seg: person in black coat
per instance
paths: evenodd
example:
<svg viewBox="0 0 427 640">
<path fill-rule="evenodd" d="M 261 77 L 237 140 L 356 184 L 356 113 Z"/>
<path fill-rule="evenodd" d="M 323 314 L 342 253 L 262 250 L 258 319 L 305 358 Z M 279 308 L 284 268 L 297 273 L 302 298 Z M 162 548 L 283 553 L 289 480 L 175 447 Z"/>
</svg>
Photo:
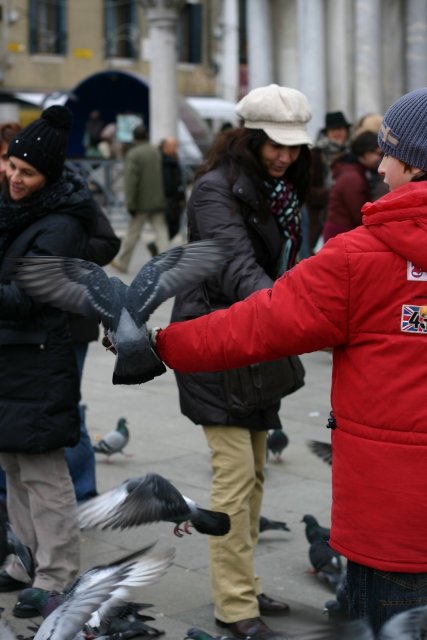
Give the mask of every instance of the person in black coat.
<svg viewBox="0 0 427 640">
<path fill-rule="evenodd" d="M 97 495 L 96 480 L 96 463 L 94 450 L 86 427 L 86 405 L 80 403 L 79 407 L 80 417 L 80 441 L 75 447 L 67 447 L 65 453 L 77 500 L 82 501 Z M 107 217 L 97 205 L 96 227 L 94 233 L 90 237 L 87 244 L 84 258 L 102 266 L 109 264 L 118 252 L 120 247 L 120 240 L 116 235 Z M 69 314 L 69 324 L 79 372 L 80 384 L 82 379 L 84 365 L 90 342 L 97 341 L 99 337 L 99 322 L 97 316 L 89 317 L 76 314 Z"/>
<path fill-rule="evenodd" d="M 165 215 L 169 233 L 169 239 L 171 240 L 178 234 L 181 224 L 181 219 L 185 204 L 185 187 L 183 174 L 178 157 L 177 146 L 177 140 L 173 137 L 168 137 L 160 142 L 160 148 L 162 155 L 162 166 L 164 187 L 166 202 Z"/>
<path fill-rule="evenodd" d="M 0 196 L 0 414 L 1 418 L 0 443 L 0 463 L 6 474 L 7 488 L 7 506 L 11 525 L 20 539 L 31 551 L 34 562 L 34 571 L 26 571 L 16 558 L 9 556 L 0 575 L 0 590 L 9 591 L 32 583 L 36 589 L 62 591 L 73 582 L 79 572 L 80 540 L 75 494 L 64 455 L 64 447 L 76 445 L 80 436 L 79 399 L 79 378 L 67 314 L 44 304 L 37 303 L 15 285 L 11 278 L 12 259 L 34 255 L 57 255 L 81 258 L 85 256 L 87 241 L 96 226 L 96 208 L 87 185 L 79 175 L 63 169 L 72 115 L 67 108 L 55 105 L 45 110 L 40 118 L 21 130 L 9 145 L 5 184 Z M 18 601 L 14 611 L 19 616 L 34 615 L 34 611 Z"/>
<path fill-rule="evenodd" d="M 211 278 L 176 298 L 171 321 L 180 321 L 201 316 L 214 309 L 225 308 L 260 289 L 271 287 L 277 277 L 295 264 L 301 241 L 301 205 L 304 200 L 309 171 L 309 137 L 304 124 L 311 118 L 306 97 L 297 90 L 271 85 L 251 91 L 236 107 L 245 126 L 221 133 L 216 139 L 196 177 L 187 208 L 189 241 L 214 238 L 233 244 L 233 258 L 225 264 L 219 276 Z M 245 411 L 244 396 L 238 398 L 242 411 L 232 409 L 237 394 L 230 392 L 225 372 L 182 374 L 175 372 L 182 413 L 195 423 L 202 425 L 211 453 L 212 471 L 211 508 L 230 514 L 231 530 L 227 537 L 209 538 L 210 560 L 215 618 L 218 625 L 240 638 L 261 637 L 265 639 L 276 637 L 259 615 L 288 613 L 288 604 L 273 599 L 263 593 L 254 569 L 254 555 L 259 533 L 259 518 L 263 492 L 263 473 L 266 455 L 266 437 L 269 429 L 281 428 L 279 413 L 281 394 L 261 408 Z M 262 386 L 268 385 L 271 380 L 263 379 Z"/>
</svg>

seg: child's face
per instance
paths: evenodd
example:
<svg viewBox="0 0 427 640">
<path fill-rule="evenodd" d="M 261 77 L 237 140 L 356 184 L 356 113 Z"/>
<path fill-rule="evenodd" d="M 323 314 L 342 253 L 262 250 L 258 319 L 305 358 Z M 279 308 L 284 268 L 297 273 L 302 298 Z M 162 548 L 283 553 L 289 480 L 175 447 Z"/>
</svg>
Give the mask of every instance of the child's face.
<svg viewBox="0 0 427 640">
<path fill-rule="evenodd" d="M 420 173 L 419 169 L 415 167 L 408 167 L 399 160 L 391 156 L 385 155 L 382 160 L 378 168 L 378 172 L 391 191 L 411 181 L 413 177 Z"/>
</svg>

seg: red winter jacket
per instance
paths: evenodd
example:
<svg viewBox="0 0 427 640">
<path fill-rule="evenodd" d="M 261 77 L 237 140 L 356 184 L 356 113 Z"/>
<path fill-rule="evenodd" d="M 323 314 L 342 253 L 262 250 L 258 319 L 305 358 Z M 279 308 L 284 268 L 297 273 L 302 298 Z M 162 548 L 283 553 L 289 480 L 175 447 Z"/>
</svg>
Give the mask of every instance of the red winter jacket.
<svg viewBox="0 0 427 640">
<path fill-rule="evenodd" d="M 272 288 L 259 291 L 230 307 L 191 321 L 173 324 L 158 334 L 158 353 L 167 365 L 184 372 L 218 370 L 287 355 L 315 351 L 327 346 L 334 347 L 331 402 L 338 426 L 332 433 L 333 459 L 333 492 L 331 545 L 350 560 L 385 571 L 406 572 L 427 572 L 427 551 L 424 536 L 427 522 L 427 182 L 406 184 L 363 208 L 363 226 L 334 238 L 315 256 L 303 261 L 277 281 Z"/>
</svg>

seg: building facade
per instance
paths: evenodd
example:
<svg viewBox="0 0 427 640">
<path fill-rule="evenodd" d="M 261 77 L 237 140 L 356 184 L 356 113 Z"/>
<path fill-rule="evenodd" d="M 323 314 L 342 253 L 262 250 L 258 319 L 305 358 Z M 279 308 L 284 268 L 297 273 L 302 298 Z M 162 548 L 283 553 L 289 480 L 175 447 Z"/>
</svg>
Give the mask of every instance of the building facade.
<svg viewBox="0 0 427 640">
<path fill-rule="evenodd" d="M 273 82 L 298 88 L 308 96 L 313 111 L 312 134 L 322 126 L 326 111 L 342 110 L 352 122 L 366 113 L 380 113 L 401 94 L 416 87 L 427 86 L 427 0 L 195 0 L 189 1 L 145 0 L 0 0 L 0 80 L 3 91 L 67 92 L 91 74 L 108 69 L 118 69 L 137 74 L 149 80 L 156 48 L 150 38 L 149 9 L 176 10 L 176 28 L 172 45 L 176 48 L 176 87 L 181 94 L 219 96 L 235 102 L 249 89 Z"/>
</svg>

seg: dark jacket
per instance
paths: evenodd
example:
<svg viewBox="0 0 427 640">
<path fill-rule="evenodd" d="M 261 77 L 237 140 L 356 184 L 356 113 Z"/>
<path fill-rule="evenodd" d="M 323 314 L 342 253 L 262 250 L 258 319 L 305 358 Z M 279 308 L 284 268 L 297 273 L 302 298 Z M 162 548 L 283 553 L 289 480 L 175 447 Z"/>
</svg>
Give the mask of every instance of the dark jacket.
<svg viewBox="0 0 427 640">
<path fill-rule="evenodd" d="M 66 194 L 56 185 L 49 185 L 50 198 L 43 198 L 46 187 L 31 199 L 31 210 L 36 212 L 37 218 L 28 222 L 9 238 L 0 268 L 0 452 L 39 453 L 77 444 L 79 438 L 80 422 L 78 409 L 79 393 L 79 378 L 66 313 L 44 304 L 36 303 L 10 280 L 8 259 L 28 255 L 59 255 L 73 257 L 83 257 L 88 236 L 94 231 L 96 211 L 89 190 L 79 177 L 66 173 L 67 190 Z M 1 194 L 0 205 L 7 209 L 9 205 L 8 196 Z M 23 210 L 29 210 L 28 201 L 13 204 Z M 41 205 L 37 209 L 38 198 Z"/>
<path fill-rule="evenodd" d="M 276 220 L 270 215 L 264 221 L 259 214 L 260 206 L 250 179 L 243 174 L 231 185 L 225 168 L 209 172 L 196 181 L 188 205 L 188 217 L 189 237 L 191 241 L 209 238 L 230 238 L 234 244 L 234 258 L 226 264 L 218 277 L 206 281 L 189 292 L 176 298 L 172 315 L 173 321 L 198 317 L 216 308 L 224 308 L 260 289 L 271 286 L 275 278 L 283 240 Z M 262 430 L 281 426 L 278 414 L 279 402 L 267 411 L 242 418 L 237 418 L 228 412 L 224 388 L 224 373 L 183 374 L 176 374 L 182 413 L 195 423 L 205 425 L 238 425 Z"/>
<path fill-rule="evenodd" d="M 113 229 L 107 217 L 96 204 L 96 226 L 94 231 L 88 240 L 85 251 L 84 259 L 88 260 L 97 264 L 103 266 L 111 262 L 120 249 L 121 241 L 115 234 Z M 98 340 L 99 334 L 99 323 L 97 315 L 94 313 L 92 317 L 89 317 L 77 314 L 69 314 L 69 323 L 72 339 L 74 343 L 87 343 Z"/>
</svg>

